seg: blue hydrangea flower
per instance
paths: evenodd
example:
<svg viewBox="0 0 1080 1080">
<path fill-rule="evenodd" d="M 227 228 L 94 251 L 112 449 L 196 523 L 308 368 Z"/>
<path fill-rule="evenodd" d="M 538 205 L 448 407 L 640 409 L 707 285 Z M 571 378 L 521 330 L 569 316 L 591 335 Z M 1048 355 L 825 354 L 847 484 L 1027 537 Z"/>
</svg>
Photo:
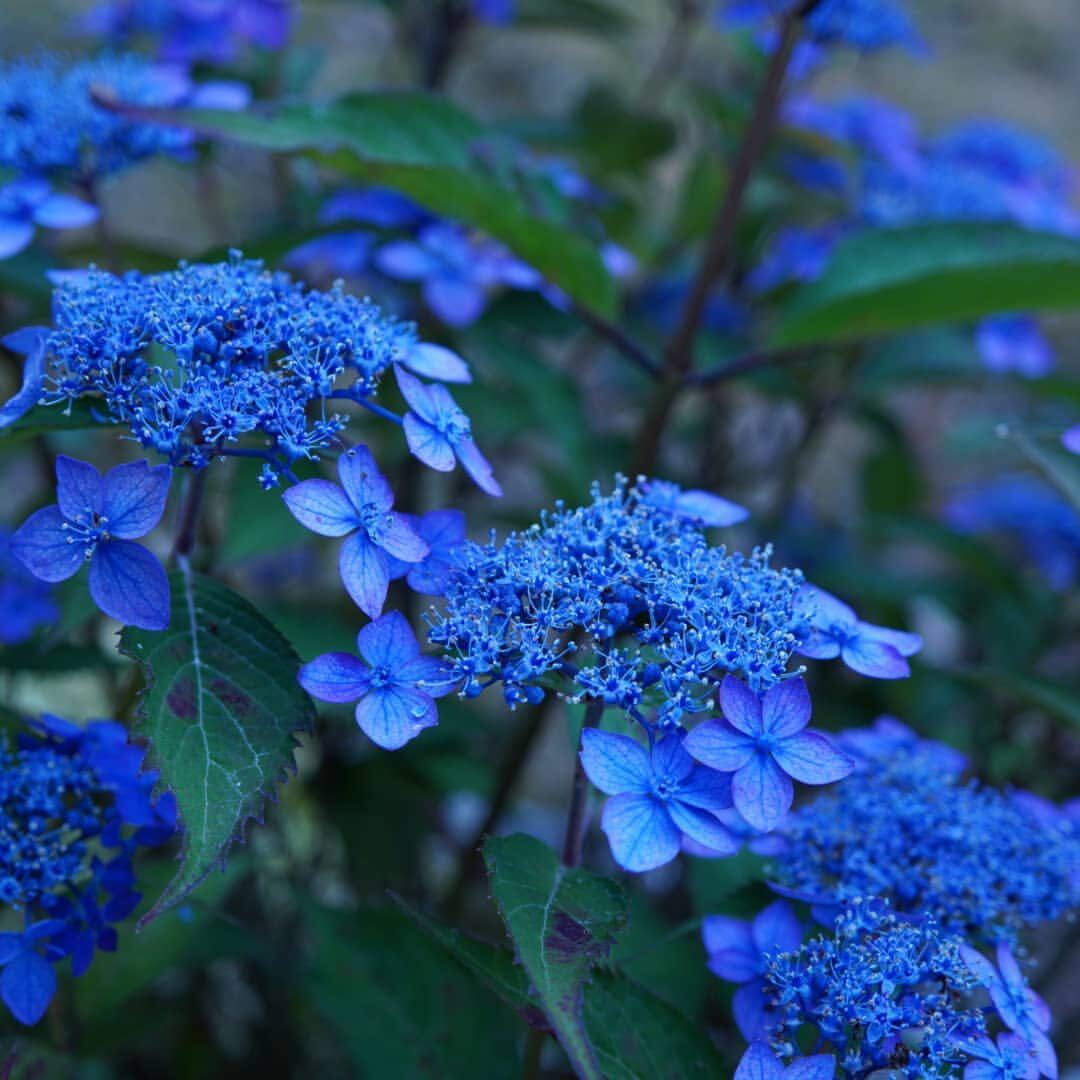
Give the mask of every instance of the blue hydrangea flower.
<svg viewBox="0 0 1080 1080">
<path fill-rule="evenodd" d="M 440 384 L 426 385 L 399 365 L 395 369 L 398 385 L 409 407 L 404 419 L 405 436 L 412 454 L 425 464 L 438 471 L 452 471 L 456 463 L 460 463 L 480 488 L 490 495 L 501 496 L 502 492 L 490 465 L 473 440 L 469 421 L 446 388 Z"/>
<path fill-rule="evenodd" d="M 59 616 L 59 610 L 50 587 L 28 572 L 23 563 L 13 556 L 10 545 L 11 533 L 0 526 L 0 644 L 8 646 L 18 645 L 28 640 L 37 629 L 55 623 Z"/>
<path fill-rule="evenodd" d="M 409 523 L 428 548 L 428 553 L 417 563 L 406 563 L 400 560 L 391 559 L 391 578 L 404 576 L 412 591 L 431 596 L 440 596 L 444 594 L 449 583 L 451 572 L 457 561 L 457 557 L 466 540 L 466 521 L 464 513 L 454 510 L 435 510 L 418 517 L 408 516 Z"/>
<path fill-rule="evenodd" d="M 920 44 L 911 21 L 901 5 L 891 0 L 822 0 L 805 20 L 807 33 L 814 42 L 821 45 L 842 45 L 864 52 L 872 52 L 893 47 L 918 48 Z M 793 0 L 729 0 L 720 15 L 722 21 L 733 24 L 758 24 L 782 13 L 793 5 Z"/>
<path fill-rule="evenodd" d="M 141 898 L 134 888 L 132 857 L 139 846 L 156 846 L 170 839 L 176 828 L 176 811 L 173 796 L 151 797 L 157 773 L 140 771 L 145 751 L 128 743 L 125 730 L 118 724 L 95 721 L 82 728 L 47 715 L 19 737 L 15 746 L 0 750 L 0 902 L 23 915 L 24 930 L 0 934 L 0 997 L 19 1023 L 32 1025 L 42 1018 L 57 988 L 54 965 L 68 958 L 76 978 L 86 971 L 96 950 L 114 951 L 118 943 L 114 924 L 129 916 Z"/>
<path fill-rule="evenodd" d="M 1031 476 L 1021 474 L 1002 476 L 961 488 L 952 495 L 944 508 L 943 518 L 951 528 L 963 534 L 998 536 L 1011 544 L 1010 550 L 1019 549 L 1039 570 L 1053 588 L 1064 591 L 1072 586 L 1080 572 L 1080 514 L 1052 488 Z"/>
<path fill-rule="evenodd" d="M 720 699 L 724 719 L 706 721 L 688 735 L 685 748 L 694 758 L 713 769 L 733 773 L 731 784 L 734 806 L 750 825 L 764 832 L 775 827 L 791 807 L 794 791 L 792 779 L 815 785 L 831 783 L 850 774 L 854 764 L 822 732 L 806 730 L 811 716 L 811 702 L 804 680 L 796 677 L 771 686 L 760 698 L 734 675 L 727 675 L 720 687 Z"/>
<path fill-rule="evenodd" d="M 768 1029 L 764 993 L 764 974 L 770 955 L 797 951 L 803 939 L 802 927 L 791 906 L 785 900 L 778 900 L 764 908 L 751 922 L 724 915 L 707 916 L 703 923 L 703 938 L 710 970 L 722 980 L 739 984 L 732 1001 L 733 1013 L 743 1037 L 749 1040 L 761 1038 Z"/>
<path fill-rule="evenodd" d="M 815 228 L 788 228 L 779 230 L 770 240 L 759 262 L 751 271 L 747 279 L 748 285 L 755 293 L 762 294 L 788 283 L 810 281 L 819 277 L 827 265 L 843 232 L 842 228 L 831 224 Z"/>
<path fill-rule="evenodd" d="M 734 854 L 739 846 L 715 813 L 731 806 L 731 790 L 728 778 L 696 764 L 683 748 L 679 735 L 671 734 L 655 742 L 649 751 L 628 736 L 587 728 L 582 734 L 581 761 L 587 776 L 596 788 L 611 796 L 604 808 L 601 825 L 608 838 L 614 858 L 622 868 L 634 872 L 645 872 L 670 862 L 679 853 L 684 835 L 718 854 Z"/>
<path fill-rule="evenodd" d="M 437 221 L 421 227 L 415 240 L 391 241 L 379 249 L 374 256 L 375 266 L 387 276 L 398 280 L 421 282 L 425 303 L 437 317 L 448 325 L 458 327 L 470 325 L 482 315 L 492 292 L 501 287 L 529 290 L 538 289 L 544 281 L 539 273 L 519 260 L 497 241 L 473 234 L 461 226 L 446 221 Z"/>
<path fill-rule="evenodd" d="M 300 684 L 313 696 L 326 702 L 345 703 L 357 701 L 355 713 L 358 725 L 377 746 L 391 750 L 400 748 L 438 720 L 434 699 L 451 691 L 453 687 L 439 659 L 421 655 L 416 637 L 404 617 L 399 612 L 387 612 L 360 630 L 357 640 L 361 659 L 347 653 L 327 653 L 302 666 L 299 675 Z"/>
<path fill-rule="evenodd" d="M 165 510 L 172 470 L 167 466 L 150 467 L 145 460 L 117 466 L 103 477 L 92 465 L 61 455 L 56 462 L 58 503 L 35 512 L 12 536 L 11 551 L 35 576 L 46 582 L 59 582 L 71 577 L 88 562 L 90 593 L 100 610 L 121 622 L 151 630 L 163 630 L 169 625 L 170 597 L 167 576 L 158 559 L 135 541 L 155 528 Z"/>
<path fill-rule="evenodd" d="M 1005 314 L 990 317 L 979 323 L 976 333 L 976 342 L 985 367 L 996 374 L 1013 372 L 1025 378 L 1040 378 L 1050 373 L 1054 366 L 1054 355 L 1051 345 L 1034 319 L 1027 315 Z"/>
<path fill-rule="evenodd" d="M 855 773 L 791 814 L 784 824 L 787 847 L 775 857 L 772 875 L 782 892 L 811 902 L 822 913 L 860 897 L 875 896 L 888 900 L 893 910 L 901 917 L 932 917 L 940 928 L 980 944 L 1015 943 L 1024 928 L 1055 920 L 1080 907 L 1080 826 L 1052 805 L 1031 807 L 1028 800 L 960 779 L 966 762 L 955 750 L 918 737 L 894 720 L 883 727 L 880 720 L 874 730 L 844 732 L 837 741 L 859 762 Z"/>
<path fill-rule="evenodd" d="M 993 1040 L 985 1036 L 963 1042 L 962 1049 L 972 1060 L 965 1067 L 964 1080 L 1036 1080 L 1041 1075 L 1039 1065 L 1027 1043 L 1020 1037 L 1010 1032 L 1002 1032 Z"/>
<path fill-rule="evenodd" d="M 372 455 L 366 446 L 356 446 L 338 458 L 339 485 L 323 479 L 306 480 L 288 489 L 283 497 L 291 513 L 305 527 L 321 535 L 346 538 L 341 548 L 339 562 L 341 578 L 349 594 L 365 614 L 374 617 L 381 613 L 391 577 L 391 557 L 409 563 L 418 563 L 429 553 L 428 547 L 403 515 L 392 510 L 394 496 L 389 483 L 379 471 Z"/>
<path fill-rule="evenodd" d="M 339 189 L 324 202 L 318 214 L 318 222 L 323 225 L 331 225 L 349 222 L 371 225 L 384 229 L 412 229 L 432 220 L 431 215 L 422 207 L 406 196 L 386 188 L 368 187 Z"/>
<path fill-rule="evenodd" d="M 512 22 L 516 16 L 517 6 L 517 0 L 471 0 L 472 11 L 475 18 L 491 25 L 498 26 L 506 25 Z"/>
<path fill-rule="evenodd" d="M 98 215 L 96 207 L 72 196 L 53 192 L 48 181 L 40 179 L 21 179 L 0 187 L 0 259 L 5 259 L 25 249 L 32 241 L 36 228 L 67 229 L 81 228 L 95 221 Z"/>
<path fill-rule="evenodd" d="M 764 1042 L 754 1042 L 748 1048 L 741 1059 L 733 1080 L 832 1080 L 835 1075 L 835 1058 L 831 1055 L 815 1055 L 795 1058 L 786 1068 Z"/>
<path fill-rule="evenodd" d="M 806 631 L 796 650 L 799 654 L 814 659 L 831 659 L 839 657 L 852 670 L 869 677 L 891 679 L 907 677 L 911 672 L 906 659 L 921 650 L 922 640 L 917 634 L 885 628 L 861 621 L 849 606 L 819 588 L 806 585 L 799 596 L 800 607 L 807 620 Z"/>
<path fill-rule="evenodd" d="M 986 988 L 996 1012 L 1008 1029 L 1018 1036 L 1031 1048 L 1039 1069 L 1038 1075 L 1057 1078 L 1057 1056 L 1047 1034 L 1051 1025 L 1051 1014 L 1046 1002 L 1029 986 L 1008 944 L 999 944 L 996 951 L 997 968 L 981 953 L 969 946 L 961 946 L 961 953 L 969 969 L 980 985 Z"/>
<path fill-rule="evenodd" d="M 156 39 L 158 55 L 164 60 L 183 63 L 206 62 L 216 64 L 228 64 L 235 60 L 243 45 L 253 45 L 275 52 L 285 47 L 295 14 L 293 0 L 103 0 L 79 20 L 78 27 L 84 33 L 102 38 L 111 46 L 125 46 L 142 37 Z"/>
<path fill-rule="evenodd" d="M 0 413 L 0 425 L 10 423 L 36 403 L 66 403 L 85 397 L 99 403 L 101 419 L 126 426 L 138 441 L 176 464 L 203 467 L 216 456 L 234 453 L 263 457 L 277 474 L 334 443 L 349 419 L 334 407 L 341 400 L 369 407 L 383 373 L 397 360 L 407 360 L 416 344 L 415 328 L 386 317 L 375 305 L 336 288 L 326 292 L 309 290 L 283 273 L 273 273 L 235 253 L 229 261 L 217 264 L 183 264 L 175 271 L 146 275 L 131 271 L 119 277 L 94 270 L 60 283 L 53 293 L 53 329 L 41 335 L 24 335 L 28 358 L 24 389 Z M 433 367 L 431 351 L 419 351 L 415 363 Z M 259 435 L 255 448 L 240 447 L 245 437 Z"/>
<path fill-rule="evenodd" d="M 673 515 L 710 527 L 728 527 L 739 523 L 749 518 L 749 510 L 710 492 L 695 489 L 685 490 L 670 482 L 648 479 L 638 486 L 644 503 L 660 508 Z"/>
<path fill-rule="evenodd" d="M 0 64 L 0 153 L 0 166 L 24 177 L 63 175 L 84 183 L 93 178 L 114 174 L 150 156 L 184 154 L 192 144 L 191 134 L 183 129 L 128 118 L 99 104 L 102 97 L 137 107 L 161 108 L 198 103 L 195 84 L 179 69 L 158 67 L 134 55 L 107 56 L 70 63 L 49 54 Z"/>
</svg>

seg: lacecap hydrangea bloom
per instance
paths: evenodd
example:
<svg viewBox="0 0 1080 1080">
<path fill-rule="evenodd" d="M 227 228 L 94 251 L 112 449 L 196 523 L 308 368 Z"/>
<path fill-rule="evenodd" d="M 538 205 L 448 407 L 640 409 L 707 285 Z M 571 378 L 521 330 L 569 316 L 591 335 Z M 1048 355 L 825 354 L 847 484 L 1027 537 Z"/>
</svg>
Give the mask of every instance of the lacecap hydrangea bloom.
<svg viewBox="0 0 1080 1080">
<path fill-rule="evenodd" d="M 218 264 L 182 264 L 173 272 L 115 275 L 96 270 L 63 276 L 53 293 L 53 327 L 14 334 L 7 342 L 27 354 L 23 389 L 0 413 L 0 428 L 38 404 L 62 406 L 84 397 L 92 400 L 102 421 L 123 426 L 139 443 L 175 464 L 202 468 L 216 456 L 239 455 L 264 459 L 264 486 L 274 486 L 298 458 L 311 458 L 335 443 L 349 419 L 339 404 L 351 401 L 399 423 L 403 420 L 372 402 L 382 376 L 393 364 L 415 365 L 424 375 L 438 377 L 445 369 L 460 377 L 463 361 L 449 350 L 417 342 L 414 326 L 386 317 L 377 306 L 337 287 L 323 293 L 238 255 Z M 468 420 L 459 412 L 432 418 L 458 445 L 467 437 Z M 240 446 L 246 435 L 255 445 Z"/>
<path fill-rule="evenodd" d="M 1080 908 L 1080 828 L 1066 814 L 1045 803 L 1037 815 L 1017 795 L 961 780 L 964 758 L 946 746 L 920 740 L 895 720 L 887 719 L 868 732 L 845 732 L 837 741 L 858 764 L 855 773 L 791 814 L 783 826 L 787 849 L 773 860 L 773 878 L 783 891 L 810 902 L 827 918 L 831 909 L 863 896 L 886 898 L 897 916 L 933 918 L 941 929 L 980 944 L 1016 943 L 1022 930 Z"/>
<path fill-rule="evenodd" d="M 18 916 L 24 928 L 0 934 L 0 998 L 18 1022 L 29 1025 L 41 1020 L 57 988 L 56 965 L 68 959 L 75 977 L 87 970 L 96 950 L 115 951 L 117 944 L 116 924 L 129 916 L 140 902 L 132 861 L 139 847 L 161 845 L 173 835 L 177 819 L 173 796 L 152 797 L 156 773 L 141 771 L 145 751 L 129 743 L 123 726 L 103 720 L 79 727 L 47 714 L 0 754 L 0 902 Z"/>
<path fill-rule="evenodd" d="M 84 184 L 122 170 L 142 160 L 160 154 L 175 156 L 186 152 L 192 144 L 192 134 L 180 128 L 126 117 L 103 106 L 102 101 L 153 108 L 206 104 L 243 106 L 244 96 L 235 84 L 210 84 L 201 91 L 181 69 L 156 66 L 135 55 L 117 55 L 74 61 L 47 54 L 0 64 L 0 167 L 23 177 L 64 178 Z"/>
<path fill-rule="evenodd" d="M 730 854 L 738 845 L 721 815 L 732 806 L 755 828 L 773 828 L 792 802 L 792 779 L 823 784 L 845 775 L 852 765 L 824 734 L 808 731 L 809 696 L 789 661 L 813 632 L 813 611 L 804 607 L 801 573 L 771 568 L 768 548 L 746 556 L 709 544 L 706 527 L 743 519 L 742 509 L 707 492 L 681 492 L 672 485 L 643 479 L 633 486 L 621 478 L 609 495 L 595 488 L 592 503 L 577 510 L 559 506 L 532 528 L 486 544 L 465 543 L 450 568 L 442 604 L 430 613 L 429 641 L 441 648 L 458 691 L 470 697 L 499 684 L 507 704 L 537 703 L 549 692 L 619 714 L 647 739 L 647 747 L 626 735 L 600 730 L 585 732 L 581 762 L 593 783 L 610 796 L 602 822 L 617 860 L 627 869 L 641 872 L 669 861 L 682 846 L 699 844 L 714 854 Z M 726 717 L 687 735 L 686 726 L 715 712 L 719 703 Z"/>
</svg>

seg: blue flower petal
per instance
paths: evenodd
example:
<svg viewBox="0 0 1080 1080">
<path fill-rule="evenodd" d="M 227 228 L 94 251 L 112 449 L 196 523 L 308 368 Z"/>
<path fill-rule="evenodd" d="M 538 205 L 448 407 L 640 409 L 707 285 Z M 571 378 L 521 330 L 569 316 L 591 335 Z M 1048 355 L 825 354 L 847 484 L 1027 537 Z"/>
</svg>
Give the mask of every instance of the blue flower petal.
<svg viewBox="0 0 1080 1080">
<path fill-rule="evenodd" d="M 384 749 L 392 750 L 400 748 L 427 728 L 437 724 L 437 710 L 434 702 L 429 695 L 413 689 L 396 687 L 392 689 L 371 690 L 356 706 L 356 719 L 361 729 L 377 745 Z"/>
<path fill-rule="evenodd" d="M 412 627 L 400 612 L 391 611 L 373 621 L 361 629 L 358 635 L 358 645 L 361 656 L 372 666 L 383 666 L 395 672 L 419 657 L 420 648 Z"/>
<path fill-rule="evenodd" d="M 762 712 L 764 729 L 775 738 L 784 738 L 800 731 L 806 727 L 810 720 L 812 707 L 809 692 L 803 678 L 785 679 L 769 689 L 762 698 Z"/>
<path fill-rule="evenodd" d="M 166 573 L 156 556 L 140 545 L 128 540 L 114 540 L 98 545 L 91 560 L 89 579 L 90 593 L 98 607 L 106 614 L 125 624 L 153 631 L 167 629 L 170 619 L 170 590 Z"/>
<path fill-rule="evenodd" d="M 788 775 L 801 782 L 814 785 L 832 783 L 849 775 L 854 770 L 854 762 L 839 750 L 828 736 L 821 732 L 804 730 L 790 737 L 782 739 L 773 746 L 772 753 L 775 760 Z"/>
<path fill-rule="evenodd" d="M 740 815 L 753 827 L 767 833 L 780 822 L 790 807 L 793 799 L 793 786 L 790 778 L 776 763 L 770 755 L 755 754 L 749 763 L 735 773 L 732 783 L 733 802 Z"/>
<path fill-rule="evenodd" d="M 614 858 L 621 867 L 632 872 L 644 872 L 669 863 L 680 851 L 680 832 L 660 802 L 647 794 L 617 794 L 606 803 L 602 816 L 602 828 L 608 838 Z"/>
<path fill-rule="evenodd" d="M 63 581 L 74 575 L 84 565 L 86 548 L 84 544 L 69 543 L 69 536 L 63 529 L 65 519 L 58 506 L 54 505 L 43 508 L 31 515 L 11 537 L 10 550 L 38 579 L 49 582 Z"/>
<path fill-rule="evenodd" d="M 0 259 L 6 259 L 22 251 L 31 243 L 35 230 L 33 222 L 26 220 L 0 217 Z"/>
<path fill-rule="evenodd" d="M 150 466 L 146 460 L 119 465 L 108 472 L 104 479 L 103 511 L 108 520 L 108 529 L 111 536 L 122 539 L 134 539 L 145 535 L 157 525 L 163 515 L 169 492 L 172 471 L 168 465 Z"/>
<path fill-rule="evenodd" d="M 734 772 L 748 764 L 754 753 L 754 743 L 749 736 L 731 726 L 726 720 L 710 720 L 701 724 L 688 734 L 685 740 L 685 748 L 694 758 L 710 768 L 723 772 Z"/>
<path fill-rule="evenodd" d="M 25 950 L 5 967 L 0 975 L 0 996 L 18 1022 L 28 1026 L 35 1024 L 43 1017 L 57 989 L 56 974 L 51 964 L 33 950 Z"/>
<path fill-rule="evenodd" d="M 755 1042 L 745 1052 L 736 1070 L 734 1080 L 784 1080 L 785 1071 L 783 1066 L 766 1044 L 762 1042 Z"/>
<path fill-rule="evenodd" d="M 483 286 L 474 281 L 445 276 L 434 276 L 425 281 L 423 288 L 424 299 L 431 311 L 443 322 L 452 327 L 463 327 L 471 325 L 482 315 L 487 305 L 487 293 Z"/>
<path fill-rule="evenodd" d="M 456 458 L 453 447 L 444 435 L 420 417 L 411 412 L 404 415 L 403 428 L 410 451 L 420 462 L 437 471 L 450 472 L 456 467 Z"/>
<path fill-rule="evenodd" d="M 381 613 L 385 601 L 390 579 L 386 554 L 374 544 L 364 532 L 358 531 L 347 537 L 342 545 L 339 556 L 339 570 L 342 582 L 351 597 L 364 613 L 373 618 Z"/>
<path fill-rule="evenodd" d="M 668 801 L 668 811 L 674 823 L 682 833 L 720 855 L 734 855 L 739 850 L 739 845 L 732 833 L 711 813 L 682 802 L 676 797 Z"/>
<path fill-rule="evenodd" d="M 57 502 L 64 517 L 70 521 L 85 519 L 89 513 L 101 515 L 104 508 L 104 488 L 101 475 L 93 465 L 59 454 L 55 464 L 57 480 Z"/>
<path fill-rule="evenodd" d="M 626 793 L 644 794 L 650 790 L 652 772 L 648 752 L 640 743 L 624 735 L 589 728 L 582 731 L 582 749 L 580 755 L 583 768 L 590 781 L 598 790 L 610 795 Z"/>
<path fill-rule="evenodd" d="M 453 383 L 472 383 L 472 377 L 466 361 L 454 351 L 441 345 L 425 342 L 417 342 L 409 348 L 402 363 L 418 376 Z"/>
<path fill-rule="evenodd" d="M 344 536 L 356 529 L 360 523 L 356 510 L 341 486 L 325 479 L 309 479 L 289 488 L 281 495 L 292 515 L 307 529 L 324 536 Z"/>
<path fill-rule="evenodd" d="M 381 513 L 388 512 L 394 503 L 393 491 L 389 483 L 379 470 L 372 454 L 366 446 L 358 445 L 340 456 L 337 465 L 341 484 L 350 501 L 357 509 L 368 508 Z"/>
<path fill-rule="evenodd" d="M 841 657 L 847 666 L 860 674 L 873 678 L 894 679 L 904 678 L 910 675 L 910 668 L 906 660 L 892 645 L 863 636 L 859 636 L 845 643 L 841 650 Z"/>
<path fill-rule="evenodd" d="M 370 686 L 370 672 L 367 666 L 355 656 L 342 652 L 322 654 L 300 668 L 298 678 L 303 688 L 314 697 L 323 701 L 339 703 L 356 701 L 367 692 Z"/>
</svg>

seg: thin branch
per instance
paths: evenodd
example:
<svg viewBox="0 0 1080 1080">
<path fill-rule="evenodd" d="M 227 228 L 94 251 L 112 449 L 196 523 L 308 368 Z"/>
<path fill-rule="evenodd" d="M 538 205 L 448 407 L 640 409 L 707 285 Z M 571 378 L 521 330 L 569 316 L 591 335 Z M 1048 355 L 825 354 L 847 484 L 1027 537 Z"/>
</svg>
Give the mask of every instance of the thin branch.
<svg viewBox="0 0 1080 1080">
<path fill-rule="evenodd" d="M 584 307 L 574 306 L 575 313 L 595 334 L 608 342 L 645 372 L 653 378 L 659 378 L 663 372 L 662 365 L 641 346 L 631 338 L 629 334 L 616 324 Z"/>
<path fill-rule="evenodd" d="M 690 371 L 684 377 L 682 385 L 687 388 L 706 388 L 752 372 L 770 367 L 783 365 L 805 359 L 812 355 L 813 350 L 803 346 L 769 351 L 753 351 L 738 357 L 726 363 L 704 371 Z"/>
<path fill-rule="evenodd" d="M 181 511 L 179 524 L 172 556 L 178 561 L 186 559 L 194 548 L 197 534 L 200 510 L 202 506 L 206 483 L 206 468 L 193 469 L 188 481 L 187 488 Z"/>
</svg>

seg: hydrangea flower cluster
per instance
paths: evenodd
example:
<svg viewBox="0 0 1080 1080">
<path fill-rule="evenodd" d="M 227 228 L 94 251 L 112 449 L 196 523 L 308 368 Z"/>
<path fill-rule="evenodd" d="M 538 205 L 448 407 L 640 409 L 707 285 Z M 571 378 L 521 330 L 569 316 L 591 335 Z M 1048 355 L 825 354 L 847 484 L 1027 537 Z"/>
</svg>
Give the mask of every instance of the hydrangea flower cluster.
<svg viewBox="0 0 1080 1080">
<path fill-rule="evenodd" d="M 335 288 L 327 292 L 309 290 L 288 276 L 235 254 L 227 263 L 181 265 L 177 270 L 156 274 L 128 273 L 118 276 L 96 270 L 62 280 L 53 295 L 53 330 L 20 334 L 17 344 L 28 353 L 26 383 L 15 407 L 0 413 L 0 424 L 9 423 L 37 403 L 66 404 L 86 396 L 99 403 L 101 420 L 126 426 L 137 441 L 175 464 L 202 467 L 217 455 L 239 454 L 265 458 L 264 484 L 272 487 L 298 458 L 313 458 L 337 440 L 348 418 L 333 407 L 338 400 L 350 400 L 401 422 L 371 402 L 383 374 L 393 363 L 414 364 L 425 374 L 460 373 L 465 363 L 451 351 L 417 342 L 413 325 L 389 319 L 373 304 Z M 467 419 L 441 412 L 435 419 L 462 440 L 467 432 Z M 259 435 L 259 449 L 236 449 L 243 437 Z"/>
<path fill-rule="evenodd" d="M 19 914 L 25 926 L 21 931 L 0 933 L 0 997 L 19 1023 L 34 1024 L 44 1015 L 58 985 L 55 965 L 70 957 L 72 974 L 79 976 L 89 967 L 96 950 L 114 951 L 118 943 L 114 925 L 128 917 L 140 902 L 131 860 L 140 847 L 161 845 L 172 836 L 177 821 L 173 796 L 152 797 L 157 773 L 141 771 L 145 751 L 128 742 L 123 726 L 99 720 L 81 728 L 47 714 L 11 747 L 0 752 L 0 902 Z"/>
<path fill-rule="evenodd" d="M 733 853 L 738 843 L 723 816 L 733 805 L 743 826 L 765 831 L 776 826 L 792 803 L 794 781 L 825 784 L 847 775 L 853 764 L 824 734 L 806 729 L 812 710 L 804 682 L 788 666 L 796 650 L 820 654 L 823 635 L 836 645 L 830 656 L 861 640 L 872 646 L 886 678 L 902 660 L 890 631 L 851 620 L 841 627 L 833 616 L 822 622 L 798 571 L 772 569 L 768 548 L 746 556 L 709 545 L 705 527 L 743 520 L 745 510 L 706 492 L 683 492 L 674 485 L 641 479 L 632 487 L 621 477 L 610 495 L 594 489 L 592 504 L 572 510 L 560 505 L 536 526 L 498 542 L 464 544 L 450 568 L 443 605 L 430 614 L 429 639 L 443 650 L 451 677 L 466 697 L 499 683 L 508 704 L 538 703 L 549 691 L 596 709 L 614 709 L 647 738 L 648 746 L 611 731 L 585 730 L 581 761 L 592 783 L 609 796 L 602 822 L 618 863 L 636 872 L 663 865 L 684 846 L 716 855 Z M 724 713 L 686 733 L 685 724 L 715 712 L 718 704 Z"/>
<path fill-rule="evenodd" d="M 286 45 L 295 13 L 292 0 L 104 0 L 79 20 L 78 27 L 84 33 L 102 38 L 111 47 L 126 47 L 141 38 L 155 38 L 158 56 L 171 62 L 226 64 L 234 60 L 245 44 L 276 52 Z"/>
<path fill-rule="evenodd" d="M 1076 581 L 1080 565 L 1080 516 L 1072 506 L 1047 485 L 1030 476 L 1020 474 L 1004 476 L 960 489 L 951 497 L 944 510 L 944 519 L 956 531 L 970 535 L 1000 537 L 1025 554 L 1054 589 L 1066 590 Z"/>
<path fill-rule="evenodd" d="M 72 62 L 47 54 L 0 64 L 0 167 L 23 177 L 60 177 L 86 184 L 96 178 L 111 175 L 153 155 L 181 155 L 191 146 L 192 135 L 183 129 L 127 118 L 100 105 L 102 99 L 145 108 L 220 103 L 222 86 L 209 84 L 202 92 L 181 69 L 156 66 L 134 55 L 117 55 Z"/>
<path fill-rule="evenodd" d="M 765 1039 L 782 1060 L 799 1059 L 800 1032 L 809 1027 L 816 1033 L 815 1048 L 834 1054 L 836 1075 L 853 1080 L 876 1074 L 922 1080 L 959 1076 L 962 1068 L 966 1077 L 1021 1077 L 1056 1076 L 1056 1062 L 1045 1031 L 1050 1020 L 1044 1003 L 1031 991 L 1007 949 L 1001 952 L 1001 970 L 930 920 L 906 922 L 879 901 L 859 901 L 840 914 L 831 933 L 812 938 L 796 950 L 771 957 L 765 965 L 763 980 L 769 1013 Z M 1006 1029 L 995 1044 L 989 1037 L 988 1021 L 996 1017 Z M 979 1005 L 979 990 L 989 990 L 990 1006 Z M 1011 1060 L 1014 1071 L 1006 1071 L 1000 1060 Z"/>
<path fill-rule="evenodd" d="M 40 628 L 54 623 L 59 615 L 59 610 L 48 585 L 29 573 L 21 561 L 14 557 L 11 547 L 11 533 L 0 527 L 0 645 L 13 646 L 25 642 Z"/>
<path fill-rule="evenodd" d="M 1016 943 L 1020 930 L 1080 908 L 1080 828 L 1062 812 L 1033 813 L 1021 799 L 960 778 L 964 760 L 949 748 L 919 740 L 895 721 L 884 719 L 874 731 L 842 734 L 837 741 L 860 763 L 857 772 L 789 816 L 783 830 L 788 846 L 774 862 L 775 879 L 786 893 L 812 902 L 819 911 L 868 895 L 887 899 L 896 915 L 933 918 L 942 930 L 981 944 Z"/>
</svg>

